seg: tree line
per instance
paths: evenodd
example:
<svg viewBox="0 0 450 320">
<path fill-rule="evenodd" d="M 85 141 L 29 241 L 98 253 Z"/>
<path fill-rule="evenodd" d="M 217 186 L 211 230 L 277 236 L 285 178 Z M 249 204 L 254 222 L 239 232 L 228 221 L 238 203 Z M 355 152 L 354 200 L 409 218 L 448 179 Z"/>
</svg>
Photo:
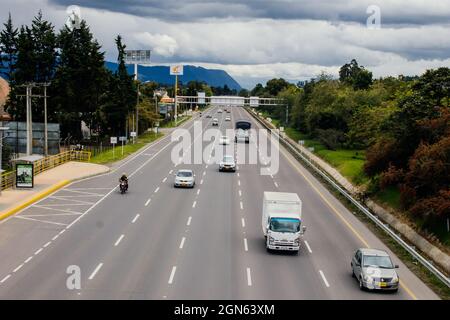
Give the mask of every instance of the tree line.
<svg viewBox="0 0 450 320">
<path fill-rule="evenodd" d="M 132 76 L 128 74 L 125 65 L 125 46 L 119 34 L 115 40 L 118 53 L 117 61 L 119 66 L 116 72 L 109 71 L 105 66 L 105 54 L 100 45 L 91 32 L 86 21 L 82 21 L 79 28 L 69 29 L 66 25 L 56 32 L 54 25 L 43 18 L 41 11 L 32 19 L 31 26 L 23 25 L 19 28 L 15 27 L 10 14 L 0 33 L 0 75 L 9 82 L 11 90 L 5 109 L 15 121 L 26 121 L 26 102 L 24 85 L 31 83 L 50 83 L 48 90 L 48 121 L 61 124 L 61 137 L 72 136 L 74 141 L 82 140 L 81 121 L 85 122 L 90 129 L 100 137 L 110 135 L 124 135 L 128 116 L 135 110 L 137 103 L 136 85 Z M 42 98 L 32 98 L 33 121 L 44 122 L 44 111 Z M 43 95 L 42 87 L 35 87 L 32 94 Z"/>
<path fill-rule="evenodd" d="M 290 117 L 287 125 L 297 130 L 306 136 L 318 140 L 330 150 L 345 149 L 365 150 L 366 158 L 363 171 L 370 179 L 368 194 L 374 194 L 393 186 L 400 192 L 400 201 L 403 209 L 418 220 L 424 228 L 445 224 L 446 219 L 450 217 L 450 68 L 441 68 L 426 71 L 422 76 L 408 77 L 387 77 L 373 80 L 372 73 L 353 60 L 340 68 L 339 79 L 323 74 L 309 81 L 301 87 L 281 79 L 273 79 L 267 82 L 266 86 L 259 84 L 251 91 L 251 95 L 281 97 L 288 103 Z M 286 113 L 284 108 L 261 107 L 273 117 L 284 122 Z"/>
</svg>

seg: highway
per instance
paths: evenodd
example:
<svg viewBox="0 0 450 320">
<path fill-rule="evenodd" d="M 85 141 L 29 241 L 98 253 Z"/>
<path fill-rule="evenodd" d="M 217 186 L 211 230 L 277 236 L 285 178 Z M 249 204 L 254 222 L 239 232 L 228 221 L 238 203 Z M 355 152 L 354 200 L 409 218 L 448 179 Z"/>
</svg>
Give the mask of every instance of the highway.
<svg viewBox="0 0 450 320">
<path fill-rule="evenodd" d="M 171 161 L 171 152 L 175 144 L 169 135 L 115 166 L 114 172 L 74 183 L 12 217 L 0 223 L 0 299 L 288 299 L 439 299 L 436 295 L 419 279 L 372 233 L 285 150 L 280 146 L 280 166 L 278 174 L 264 176 L 259 174 L 261 165 L 239 164 L 236 173 L 220 173 L 217 164 L 176 164 Z M 303 220 L 307 228 L 299 255 L 266 252 L 261 226 L 262 199 L 264 191 L 296 192 L 303 201 Z M 359 290 L 357 281 L 351 277 L 350 264 L 351 258 L 356 248 L 368 246 L 386 250 L 400 267 L 401 288 L 397 294 L 365 292 Z M 256 129 L 260 127 L 243 108 L 231 108 L 231 121 L 223 121 L 228 113 L 217 114 L 217 108 L 211 108 L 209 112 L 218 117 L 220 130 L 232 129 L 236 119 L 250 119 Z M 192 189 L 175 189 L 173 185 L 174 173 L 180 168 L 193 169 L 196 175 L 196 186 Z M 81 273 L 81 289 L 70 290 L 66 287 L 69 266 L 79 266 Z M 128 194 L 122 195 L 116 189 L 118 178 L 123 171 L 130 175 L 130 188 Z M 211 118 L 205 118 L 205 111 L 202 117 L 193 119 L 201 122 L 204 129 L 211 128 Z M 203 137 L 194 135 L 194 121 L 189 121 L 181 127 L 189 129 L 195 140 Z"/>
</svg>

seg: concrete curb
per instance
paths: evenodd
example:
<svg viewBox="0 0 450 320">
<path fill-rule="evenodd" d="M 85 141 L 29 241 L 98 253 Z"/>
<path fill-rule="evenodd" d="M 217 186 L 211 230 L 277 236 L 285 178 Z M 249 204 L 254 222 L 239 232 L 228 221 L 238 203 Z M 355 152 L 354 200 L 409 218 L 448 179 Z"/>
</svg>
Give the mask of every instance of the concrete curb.
<svg viewBox="0 0 450 320">
<path fill-rule="evenodd" d="M 72 182 L 71 180 L 63 180 L 59 182 L 40 192 L 28 200 L 18 205 L 12 209 L 7 210 L 6 212 L 0 213 L 0 221 L 5 219 L 10 216 L 14 214 L 31 205 L 47 196 L 62 188 Z"/>
</svg>

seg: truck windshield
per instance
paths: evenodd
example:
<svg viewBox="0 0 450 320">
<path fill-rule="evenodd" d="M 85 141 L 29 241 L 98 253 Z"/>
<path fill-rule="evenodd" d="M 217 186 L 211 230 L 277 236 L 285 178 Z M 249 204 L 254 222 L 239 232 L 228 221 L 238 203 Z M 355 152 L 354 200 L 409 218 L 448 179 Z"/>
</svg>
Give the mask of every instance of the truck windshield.
<svg viewBox="0 0 450 320">
<path fill-rule="evenodd" d="M 270 230 L 276 232 L 285 232 L 292 233 L 299 232 L 300 230 L 300 220 L 296 219 L 288 218 L 272 218 L 270 221 Z"/>
</svg>

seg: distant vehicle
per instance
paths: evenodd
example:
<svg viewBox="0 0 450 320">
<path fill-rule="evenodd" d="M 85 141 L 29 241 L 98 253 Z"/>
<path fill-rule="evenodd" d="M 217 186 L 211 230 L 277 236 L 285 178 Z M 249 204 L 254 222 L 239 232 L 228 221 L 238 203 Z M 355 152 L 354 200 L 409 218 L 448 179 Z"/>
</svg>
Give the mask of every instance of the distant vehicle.
<svg viewBox="0 0 450 320">
<path fill-rule="evenodd" d="M 231 119 L 228 115 L 225 119 L 225 121 L 231 121 Z"/>
<path fill-rule="evenodd" d="M 219 170 L 220 172 L 225 171 L 230 171 L 235 172 L 236 170 L 236 164 L 233 156 L 231 155 L 225 155 L 222 161 L 220 161 L 219 166 Z"/>
<path fill-rule="evenodd" d="M 395 269 L 398 268 L 398 265 L 394 265 L 390 257 L 385 251 L 375 249 L 361 248 L 355 252 L 351 262 L 352 276 L 358 280 L 360 289 L 363 290 L 367 289 L 374 290 L 387 290 L 397 292 L 399 287 L 399 277 Z"/>
<path fill-rule="evenodd" d="M 249 143 L 250 138 L 250 134 L 249 131 L 251 128 L 251 124 L 249 121 L 245 120 L 237 120 L 235 124 L 235 142 L 242 142 Z"/>
<path fill-rule="evenodd" d="M 193 188 L 195 185 L 195 176 L 192 170 L 182 169 L 184 170 L 178 170 L 176 174 L 175 173 L 174 187 L 188 187 Z"/>
<path fill-rule="evenodd" d="M 202 112 L 200 112 L 199 115 L 199 117 L 202 117 Z"/>
<path fill-rule="evenodd" d="M 226 111 L 227 113 L 231 113 L 231 112 L 228 108 Z"/>
<path fill-rule="evenodd" d="M 222 145 L 228 145 L 230 144 L 230 140 L 228 136 L 221 136 L 219 140 L 219 144 Z"/>
<path fill-rule="evenodd" d="M 218 119 L 216 118 L 214 118 L 212 122 L 212 126 L 218 126 L 219 124 Z"/>
<path fill-rule="evenodd" d="M 264 192 L 263 200 L 262 223 L 262 228 L 266 241 L 266 247 L 267 251 L 274 250 L 282 250 L 298 252 L 300 248 L 300 239 L 306 230 L 306 227 L 302 226 L 302 202 L 296 193 L 268 192 Z"/>
<path fill-rule="evenodd" d="M 220 109 L 218 109 L 218 113 L 221 113 L 224 112 Z"/>
<path fill-rule="evenodd" d="M 212 118 L 212 115 L 211 114 L 207 114 L 206 117 L 207 118 Z"/>
</svg>

